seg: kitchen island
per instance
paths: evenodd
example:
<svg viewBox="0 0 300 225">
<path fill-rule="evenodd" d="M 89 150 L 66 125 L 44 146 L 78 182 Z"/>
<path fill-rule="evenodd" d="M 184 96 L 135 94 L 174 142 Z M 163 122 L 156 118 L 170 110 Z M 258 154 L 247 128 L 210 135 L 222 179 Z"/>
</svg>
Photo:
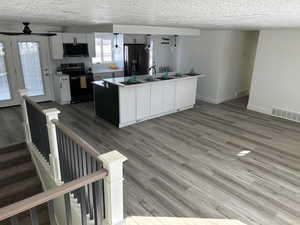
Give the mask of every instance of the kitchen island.
<svg viewBox="0 0 300 225">
<path fill-rule="evenodd" d="M 199 77 L 204 77 L 204 74 L 190 75 L 174 76 L 174 73 L 170 73 L 170 77 L 166 79 L 159 77 L 153 81 L 146 81 L 146 76 L 138 76 L 136 82 L 134 83 L 127 84 L 129 77 L 123 77 L 103 79 L 102 81 L 94 81 L 94 97 L 95 111 L 96 115 L 106 120 L 120 128 L 143 121 L 192 108 L 195 104 L 196 98 L 197 81 Z"/>
</svg>

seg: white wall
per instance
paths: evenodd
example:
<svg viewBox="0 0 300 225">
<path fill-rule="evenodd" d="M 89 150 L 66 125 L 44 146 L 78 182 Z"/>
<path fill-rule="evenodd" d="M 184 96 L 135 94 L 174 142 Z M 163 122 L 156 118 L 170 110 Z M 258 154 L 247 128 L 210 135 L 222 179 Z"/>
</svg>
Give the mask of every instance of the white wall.
<svg viewBox="0 0 300 225">
<path fill-rule="evenodd" d="M 224 47 L 222 65 L 223 63 L 223 68 L 221 72 L 221 76 L 219 82 L 218 98 L 218 102 L 222 102 L 242 96 L 247 95 L 249 92 L 250 87 L 257 44 L 258 32 L 231 31 L 227 32 L 224 32 Z"/>
<path fill-rule="evenodd" d="M 178 52 L 177 62 L 179 66 L 178 70 L 182 73 L 188 72 L 193 68 L 195 72 L 207 74 L 206 78 L 200 78 L 198 82 L 197 98 L 212 103 L 220 103 L 227 100 L 232 99 L 237 97 L 236 94 L 241 91 L 249 90 L 257 39 L 257 32 L 236 31 L 222 30 L 201 30 L 201 33 L 199 37 L 180 37 Z"/>
<path fill-rule="evenodd" d="M 248 108 L 257 111 L 269 114 L 272 112 L 272 106 L 290 111 L 300 112 L 300 90 L 299 86 L 300 82 L 300 29 L 296 30 L 263 30 L 260 32 L 255 63 L 254 68 L 249 101 Z"/>
</svg>

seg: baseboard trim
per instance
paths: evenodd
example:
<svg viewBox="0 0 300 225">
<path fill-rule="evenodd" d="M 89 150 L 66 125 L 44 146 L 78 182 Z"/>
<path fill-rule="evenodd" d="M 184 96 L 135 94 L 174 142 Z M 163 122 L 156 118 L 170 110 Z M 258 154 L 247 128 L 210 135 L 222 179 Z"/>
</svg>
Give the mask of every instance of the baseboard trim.
<svg viewBox="0 0 300 225">
<path fill-rule="evenodd" d="M 228 96 L 224 98 L 220 99 L 216 102 L 219 102 L 216 104 L 218 104 L 229 101 L 239 98 L 241 98 L 234 95 L 231 96 Z"/>
<path fill-rule="evenodd" d="M 248 104 L 247 109 L 250 110 L 262 113 L 269 115 L 271 115 L 271 110 L 268 109 L 263 107 L 252 105 Z"/>
<path fill-rule="evenodd" d="M 218 103 L 217 99 L 212 98 L 203 96 L 197 96 L 197 100 L 198 100 L 214 104 L 219 104 L 219 101 Z"/>
</svg>

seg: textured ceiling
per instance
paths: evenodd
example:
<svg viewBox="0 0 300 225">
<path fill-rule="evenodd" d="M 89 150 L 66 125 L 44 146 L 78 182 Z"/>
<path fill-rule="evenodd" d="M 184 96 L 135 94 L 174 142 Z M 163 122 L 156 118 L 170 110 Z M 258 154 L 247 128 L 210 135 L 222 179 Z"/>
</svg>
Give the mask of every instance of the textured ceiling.
<svg viewBox="0 0 300 225">
<path fill-rule="evenodd" d="M 220 28 L 233 28 L 254 29 L 265 28 L 288 27 L 300 27 L 300 0 L 8 0 L 1 1 L 0 12 L 0 21 L 25 21 L 58 25 L 90 24 L 107 23 L 129 24 L 150 25 L 191 27 Z"/>
</svg>

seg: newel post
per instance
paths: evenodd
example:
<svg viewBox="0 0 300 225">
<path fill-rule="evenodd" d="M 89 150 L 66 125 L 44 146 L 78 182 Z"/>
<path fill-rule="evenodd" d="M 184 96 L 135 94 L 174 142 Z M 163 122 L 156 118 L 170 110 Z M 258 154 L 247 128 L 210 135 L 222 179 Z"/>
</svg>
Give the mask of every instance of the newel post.
<svg viewBox="0 0 300 225">
<path fill-rule="evenodd" d="M 105 219 L 104 223 L 107 225 L 119 225 L 124 224 L 123 207 L 123 163 L 128 159 L 117 151 L 112 151 L 101 155 L 100 154 L 99 158 L 102 162 L 104 168 L 108 170 L 108 175 L 104 178 L 105 212 Z"/>
<path fill-rule="evenodd" d="M 25 101 L 24 96 L 28 95 L 27 94 L 27 89 L 21 89 L 19 90 L 18 91 L 20 96 L 21 112 L 22 110 L 23 123 L 25 134 L 25 140 L 27 144 L 30 143 L 31 143 L 31 135 L 29 123 L 28 117 L 26 103 L 26 99 Z"/>
<path fill-rule="evenodd" d="M 46 116 L 47 122 L 48 134 L 50 150 L 51 155 L 50 156 L 50 164 L 51 172 L 57 182 L 60 183 L 61 181 L 61 177 L 60 164 L 59 157 L 57 140 L 56 127 L 54 123 L 51 121 L 55 119 L 58 120 L 58 115 L 60 112 L 57 108 L 52 108 L 50 109 L 43 110 Z"/>
</svg>

